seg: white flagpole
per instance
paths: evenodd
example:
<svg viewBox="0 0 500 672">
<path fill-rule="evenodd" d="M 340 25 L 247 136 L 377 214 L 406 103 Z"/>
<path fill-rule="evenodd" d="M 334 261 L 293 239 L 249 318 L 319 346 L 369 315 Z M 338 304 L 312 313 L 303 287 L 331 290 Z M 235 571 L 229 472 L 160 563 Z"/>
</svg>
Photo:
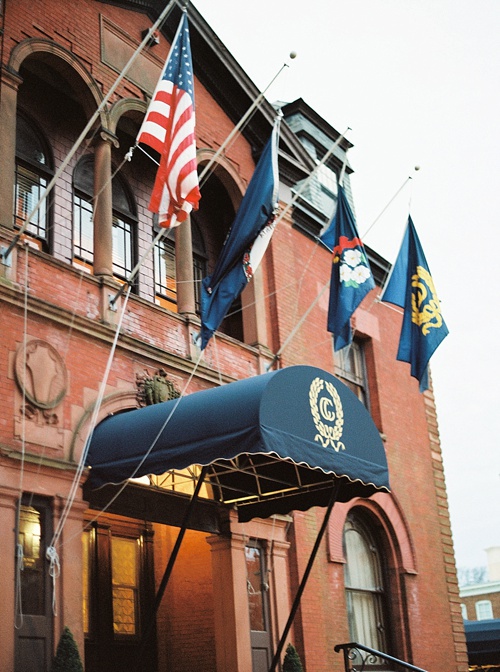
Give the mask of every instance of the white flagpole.
<svg viewBox="0 0 500 672">
<path fill-rule="evenodd" d="M 285 68 L 290 66 L 285 62 L 263 91 L 257 97 L 237 124 L 204 168 L 199 177 L 200 189 L 202 186 L 202 180 L 208 173 L 217 160 L 225 150 L 233 139 L 263 100 L 266 92 Z M 126 283 L 132 282 L 139 270 L 142 264 L 156 244 L 170 229 L 162 228 L 151 243 L 130 273 Z M 114 297 L 109 300 L 112 307 L 124 290 L 124 284 Z M 290 58 L 295 58 L 295 52 L 291 52 Z M 149 158 L 153 159 L 148 152 L 144 152 Z M 133 149 L 132 147 L 129 154 Z"/>
</svg>

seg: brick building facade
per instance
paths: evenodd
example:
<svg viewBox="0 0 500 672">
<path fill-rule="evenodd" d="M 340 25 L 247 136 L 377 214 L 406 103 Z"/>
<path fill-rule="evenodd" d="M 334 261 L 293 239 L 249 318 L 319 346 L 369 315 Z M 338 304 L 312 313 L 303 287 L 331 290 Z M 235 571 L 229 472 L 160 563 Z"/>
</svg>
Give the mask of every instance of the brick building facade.
<svg viewBox="0 0 500 672">
<path fill-rule="evenodd" d="M 170 394 L 190 394 L 264 373 L 270 367 L 313 366 L 340 376 L 366 405 L 385 445 L 392 492 L 336 504 L 289 636 L 309 672 L 341 671 L 344 665 L 334 645 L 351 640 L 365 613 L 369 626 L 362 641 L 428 670 L 465 672 L 467 663 L 433 390 L 421 395 L 405 364 L 395 361 L 402 315 L 378 303 L 379 286 L 368 295 L 354 315 L 355 344 L 349 353 L 334 358 L 331 337 L 326 330 L 327 292 L 310 308 L 329 278 L 331 257 L 315 240 L 334 208 L 335 188 L 350 143 L 342 141 L 328 164 L 328 184 L 321 182 L 281 219 L 262 263 L 234 311 L 200 358 L 194 338 L 200 329 L 197 283 L 212 267 L 273 125 L 274 109 L 266 101 L 219 157 L 202 188 L 201 209 L 145 256 L 131 292 L 110 303 L 155 236 L 153 216 L 147 208 L 156 168 L 138 149 L 130 162 L 124 156 L 133 144 L 180 18 L 174 7 L 153 44 L 148 45 L 103 108 L 100 104 L 161 10 L 157 2 L 81 0 L 77 3 L 19 1 L 2 3 L 2 69 L 0 111 L 0 245 L 4 251 L 15 242 L 0 264 L 1 347 L 0 352 L 0 555 L 2 563 L 0 622 L 0 672 L 47 671 L 63 626 L 69 626 L 85 659 L 85 671 L 124 669 L 140 657 L 142 670 L 245 672 L 264 670 L 279 638 L 325 513 L 321 506 L 240 524 L 232 510 L 214 511 L 206 491 L 199 514 L 191 521 L 157 617 L 152 619 L 154 597 L 175 541 L 193 479 L 188 474 L 179 493 L 174 476 L 131 485 L 115 499 L 116 489 L 86 490 L 87 469 L 79 476 L 76 469 L 93 423 L 144 404 L 145 383 Z M 201 168 L 211 160 L 259 92 L 193 6 L 189 11 L 195 82 L 198 161 Z M 301 100 L 284 108 L 280 150 L 280 199 L 282 208 L 339 134 Z M 18 241 L 14 236 L 55 174 L 55 185 Z M 373 273 L 379 284 L 388 272 L 388 263 L 370 250 Z M 74 144 L 97 109 L 95 122 L 72 155 Z M 54 541 L 59 561 L 50 565 L 44 551 Z M 287 341 L 301 317 L 310 310 L 306 319 L 291 341 Z M 71 507 L 67 507 L 76 474 L 78 486 Z"/>
</svg>

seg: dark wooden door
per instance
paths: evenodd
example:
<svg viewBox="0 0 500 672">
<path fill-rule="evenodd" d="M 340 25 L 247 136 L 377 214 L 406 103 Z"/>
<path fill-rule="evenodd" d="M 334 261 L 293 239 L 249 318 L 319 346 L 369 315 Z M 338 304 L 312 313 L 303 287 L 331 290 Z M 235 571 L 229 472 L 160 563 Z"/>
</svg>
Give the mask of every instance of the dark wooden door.
<svg viewBox="0 0 500 672">
<path fill-rule="evenodd" d="M 84 573 L 83 578 L 83 607 L 85 638 L 85 672 L 123 672 L 123 670 L 147 672 L 156 672 L 156 649 L 155 624 L 152 612 L 154 600 L 154 575 L 152 533 L 150 527 L 139 521 L 126 520 L 115 516 L 102 516 L 84 532 L 83 541 Z M 151 635 L 145 643 L 145 634 L 149 629 Z"/>
<path fill-rule="evenodd" d="M 268 672 L 272 658 L 269 598 L 269 587 L 265 553 L 263 547 L 258 543 L 246 545 L 247 587 L 250 620 L 252 656 L 252 672 Z"/>
</svg>

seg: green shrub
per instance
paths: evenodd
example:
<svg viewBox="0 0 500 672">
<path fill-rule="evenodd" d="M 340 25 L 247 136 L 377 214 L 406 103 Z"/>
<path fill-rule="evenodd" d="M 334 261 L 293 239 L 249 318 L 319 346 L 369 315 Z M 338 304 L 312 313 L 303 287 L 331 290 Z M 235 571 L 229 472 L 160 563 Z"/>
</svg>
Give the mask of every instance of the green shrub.
<svg viewBox="0 0 500 672">
<path fill-rule="evenodd" d="M 283 672 L 303 672 L 303 667 L 299 656 L 295 648 L 292 644 L 288 644 L 283 664 Z"/>
<path fill-rule="evenodd" d="M 79 653 L 77 645 L 71 632 L 68 627 L 65 627 L 61 636 L 52 665 L 50 672 L 83 672 L 83 665 Z"/>
</svg>

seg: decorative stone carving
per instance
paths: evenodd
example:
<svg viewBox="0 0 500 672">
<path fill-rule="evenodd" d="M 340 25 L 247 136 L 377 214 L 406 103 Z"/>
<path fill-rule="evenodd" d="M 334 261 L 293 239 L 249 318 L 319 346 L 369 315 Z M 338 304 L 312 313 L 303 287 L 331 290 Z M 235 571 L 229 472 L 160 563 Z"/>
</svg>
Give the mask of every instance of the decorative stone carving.
<svg viewBox="0 0 500 672">
<path fill-rule="evenodd" d="M 51 425 L 58 424 L 58 418 L 56 414 L 49 411 L 59 405 L 66 394 L 67 384 L 67 371 L 63 360 L 55 348 L 45 341 L 35 338 L 19 348 L 16 354 L 14 368 L 15 378 L 18 385 L 25 398 L 25 402 L 21 410 L 28 419 L 43 419 L 46 423 Z"/>
<path fill-rule="evenodd" d="M 138 404 L 142 407 L 163 402 L 172 399 L 180 397 L 180 393 L 172 382 L 167 377 L 167 373 L 164 369 L 160 368 L 152 374 L 146 369 L 141 373 L 136 373 L 136 380 L 137 392 L 136 397 Z"/>
</svg>

